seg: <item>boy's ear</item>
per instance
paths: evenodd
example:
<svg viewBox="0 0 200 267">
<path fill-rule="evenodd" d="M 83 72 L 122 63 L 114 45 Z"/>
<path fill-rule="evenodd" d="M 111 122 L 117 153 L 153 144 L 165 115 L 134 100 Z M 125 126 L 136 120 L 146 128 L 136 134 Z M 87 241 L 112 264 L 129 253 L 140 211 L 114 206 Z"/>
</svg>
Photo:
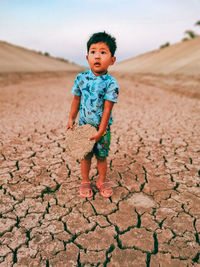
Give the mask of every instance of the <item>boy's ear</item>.
<svg viewBox="0 0 200 267">
<path fill-rule="evenodd" d="M 88 55 L 86 55 L 86 58 L 88 62 Z"/>
<path fill-rule="evenodd" d="M 113 65 L 115 63 L 116 59 L 116 57 L 112 57 L 111 60 L 111 64 L 109 65 Z"/>
</svg>

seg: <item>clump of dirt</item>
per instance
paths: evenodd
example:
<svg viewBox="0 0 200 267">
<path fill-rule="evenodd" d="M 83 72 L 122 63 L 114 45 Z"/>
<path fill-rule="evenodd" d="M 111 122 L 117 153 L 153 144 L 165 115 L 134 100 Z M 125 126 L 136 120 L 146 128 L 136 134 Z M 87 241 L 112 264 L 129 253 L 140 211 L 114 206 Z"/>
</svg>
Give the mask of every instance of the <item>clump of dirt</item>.
<svg viewBox="0 0 200 267">
<path fill-rule="evenodd" d="M 72 130 L 69 129 L 66 134 L 66 154 L 70 156 L 76 160 L 81 160 L 90 152 L 91 152 L 95 143 L 95 140 L 91 140 L 90 142 L 89 138 L 94 135 L 97 131 L 96 128 L 89 124 L 84 125 L 80 126 L 77 124 L 75 124 Z"/>
</svg>

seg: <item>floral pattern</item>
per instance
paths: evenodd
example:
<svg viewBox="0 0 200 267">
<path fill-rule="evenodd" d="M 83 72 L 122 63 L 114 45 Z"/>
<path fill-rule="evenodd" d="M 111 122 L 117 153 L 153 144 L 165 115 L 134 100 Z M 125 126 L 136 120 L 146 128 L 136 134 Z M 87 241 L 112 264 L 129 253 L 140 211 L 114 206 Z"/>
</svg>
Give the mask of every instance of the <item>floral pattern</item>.
<svg viewBox="0 0 200 267">
<path fill-rule="evenodd" d="M 72 90 L 72 94 L 76 95 L 81 96 L 80 110 L 79 119 L 79 124 L 81 125 L 86 124 L 90 124 L 96 127 L 100 124 L 104 106 L 104 101 L 107 100 L 116 103 L 118 100 L 119 86 L 116 80 L 111 76 L 108 73 L 104 75 L 100 76 L 95 76 L 90 69 L 90 71 L 86 71 L 78 74 L 75 80 Z M 109 121 L 109 125 L 113 124 L 112 112 Z"/>
</svg>

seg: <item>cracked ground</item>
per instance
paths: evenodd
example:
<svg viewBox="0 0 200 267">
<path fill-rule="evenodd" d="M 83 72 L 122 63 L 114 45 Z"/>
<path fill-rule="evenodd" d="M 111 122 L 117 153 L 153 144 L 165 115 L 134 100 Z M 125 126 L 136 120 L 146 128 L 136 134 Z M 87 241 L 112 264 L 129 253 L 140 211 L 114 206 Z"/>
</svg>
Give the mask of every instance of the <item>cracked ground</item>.
<svg viewBox="0 0 200 267">
<path fill-rule="evenodd" d="M 164 84 L 165 77 L 149 80 L 137 75 L 132 77 L 119 76 L 120 92 L 119 103 L 115 105 L 113 113 L 115 122 L 112 128 L 112 141 L 108 164 L 108 178 L 114 189 L 114 194 L 109 200 L 102 197 L 95 186 L 98 175 L 94 158 L 90 175 L 94 194 L 93 199 L 85 199 L 79 196 L 80 174 L 80 164 L 71 159 L 65 152 L 65 127 L 72 97 L 70 92 L 76 74 L 72 73 L 64 75 L 40 75 L 3 83 L 0 88 L 1 96 L 0 112 L 1 116 L 0 162 L 0 266 L 109 266 L 152 266 L 181 266 L 200 266 L 200 148 L 199 144 L 200 122 L 200 97 L 185 93 L 188 85 L 194 90 L 192 79 L 185 81 L 184 94 L 181 93 L 181 77 L 173 90 L 173 78 L 168 85 Z M 200 84 L 197 80 L 198 91 Z"/>
</svg>

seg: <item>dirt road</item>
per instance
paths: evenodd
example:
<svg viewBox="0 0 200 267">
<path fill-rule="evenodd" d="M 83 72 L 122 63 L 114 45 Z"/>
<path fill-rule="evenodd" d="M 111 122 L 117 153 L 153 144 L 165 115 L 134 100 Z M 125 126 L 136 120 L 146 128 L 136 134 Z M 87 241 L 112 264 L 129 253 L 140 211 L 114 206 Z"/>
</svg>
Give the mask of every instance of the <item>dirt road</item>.
<svg viewBox="0 0 200 267">
<path fill-rule="evenodd" d="M 150 82 L 142 76 L 126 77 L 118 77 L 120 88 L 119 103 L 114 106 L 114 124 L 112 128 L 112 144 L 109 159 L 108 179 L 114 186 L 114 196 L 109 199 L 102 198 L 94 184 L 98 175 L 94 159 L 92 165 L 91 177 L 94 194 L 93 199 L 86 200 L 79 196 L 80 172 L 79 164 L 68 157 L 65 152 L 65 134 L 64 129 L 72 97 L 70 91 L 76 74 L 67 75 L 29 78 L 17 83 L 3 84 L 0 88 L 0 135 L 0 266 L 134 266 L 199 266 L 200 262 L 200 154 L 199 138 L 200 128 L 200 99 L 173 90 L 167 89 L 159 79 L 152 78 Z M 181 86 L 181 79 L 177 86 Z"/>
</svg>

